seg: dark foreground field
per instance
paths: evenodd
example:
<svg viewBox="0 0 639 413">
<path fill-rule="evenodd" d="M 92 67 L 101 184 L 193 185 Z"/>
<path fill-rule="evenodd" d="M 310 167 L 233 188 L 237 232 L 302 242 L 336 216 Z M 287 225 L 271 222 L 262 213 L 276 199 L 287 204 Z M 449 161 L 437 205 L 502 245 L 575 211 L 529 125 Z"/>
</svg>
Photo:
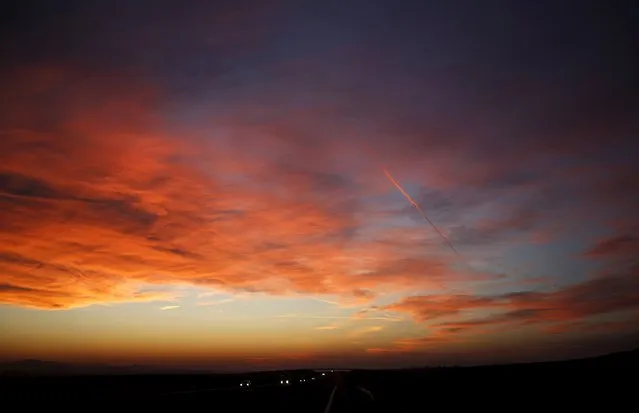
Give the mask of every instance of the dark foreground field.
<svg viewBox="0 0 639 413">
<path fill-rule="evenodd" d="M 106 405 L 125 408 L 140 402 L 146 407 L 191 406 L 215 412 L 350 412 L 422 412 L 433 408 L 466 409 L 543 407 L 579 409 L 604 408 L 608 411 L 624 410 L 636 401 L 637 357 L 620 359 L 613 363 L 588 362 L 465 368 L 448 368 L 384 371 L 339 371 L 325 373 L 308 371 L 287 372 L 290 381 L 289 385 L 282 384 L 279 371 L 244 375 L 166 375 L 6 377 L 0 379 L 0 392 L 3 402 L 16 401 L 20 406 L 35 405 L 68 408 L 95 408 Z M 239 386 L 240 382 L 247 379 L 252 381 L 248 390 Z"/>
</svg>

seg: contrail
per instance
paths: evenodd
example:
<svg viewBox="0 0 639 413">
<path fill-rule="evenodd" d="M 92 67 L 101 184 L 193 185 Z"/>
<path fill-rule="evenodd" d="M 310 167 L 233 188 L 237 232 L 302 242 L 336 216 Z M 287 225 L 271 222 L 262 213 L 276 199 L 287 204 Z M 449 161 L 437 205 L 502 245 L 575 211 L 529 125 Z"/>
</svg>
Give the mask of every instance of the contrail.
<svg viewBox="0 0 639 413">
<path fill-rule="evenodd" d="M 418 204 L 417 202 L 412 199 L 412 198 L 393 177 L 384 167 L 383 171 L 387 177 L 391 182 L 404 196 L 420 213 L 424 220 L 429 223 L 440 236 L 457 255 L 461 255 L 450 241 L 437 227 L 427 216 Z"/>
<path fill-rule="evenodd" d="M 382 169 L 387 177 L 393 184 L 405 197 L 420 213 L 425 221 L 429 223 L 445 241 L 448 245 L 457 255 L 461 257 L 461 255 L 458 251 L 450 241 L 437 227 L 426 215 L 419 205 L 412 198 L 392 176 L 385 168 Z M 508 268 L 502 264 L 498 263 L 496 265 L 500 267 L 506 274 L 516 272 L 513 268 Z M 467 262 L 464 262 L 472 271 L 473 267 Z"/>
</svg>

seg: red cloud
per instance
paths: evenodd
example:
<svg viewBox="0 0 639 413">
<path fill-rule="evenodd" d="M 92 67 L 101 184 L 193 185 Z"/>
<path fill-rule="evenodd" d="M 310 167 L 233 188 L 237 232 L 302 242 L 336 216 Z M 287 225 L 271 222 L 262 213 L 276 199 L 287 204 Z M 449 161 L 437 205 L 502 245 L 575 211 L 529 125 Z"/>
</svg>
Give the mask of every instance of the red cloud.
<svg viewBox="0 0 639 413">
<path fill-rule="evenodd" d="M 590 249 L 585 252 L 585 256 L 593 258 L 610 258 L 622 256 L 626 256 L 635 257 L 639 256 L 639 237 L 628 234 L 623 235 L 618 235 L 601 241 Z"/>
<path fill-rule="evenodd" d="M 407 312 L 413 315 L 413 317 L 419 321 L 427 321 L 447 316 L 457 315 L 463 310 L 489 307 L 495 305 L 495 299 L 487 297 L 461 296 L 451 295 L 449 296 L 418 296 L 408 297 L 397 303 L 384 307 L 385 310 L 392 311 Z"/>
<path fill-rule="evenodd" d="M 590 317 L 639 310 L 639 267 L 633 267 L 629 272 L 614 276 L 601 277 L 563 288 L 553 292 L 529 292 L 511 293 L 495 296 L 426 296 L 408 297 L 397 303 L 384 307 L 385 310 L 411 313 L 417 321 L 430 323 L 433 327 L 450 332 L 456 332 L 480 328 L 499 328 L 503 326 L 509 326 L 556 323 L 567 329 Z M 477 311 L 492 311 L 492 315 L 478 317 L 471 314 Z"/>
<path fill-rule="evenodd" d="M 446 233 L 466 213 L 489 206 L 501 217 L 479 217 L 467 227 L 452 229 L 452 237 L 469 245 L 492 244 L 517 231 L 537 232 L 539 223 L 555 212 L 563 188 L 534 184 L 541 174 L 522 173 L 535 166 L 530 158 L 523 166 L 511 154 L 493 153 L 464 137 L 451 146 L 449 136 L 426 136 L 428 131 L 415 131 L 400 139 L 364 138 L 339 114 L 342 107 L 299 108 L 263 94 L 211 122 L 209 130 L 170 132 L 163 123 L 164 95 L 155 87 L 124 74 L 89 75 L 60 66 L 10 72 L 3 83 L 0 152 L 0 252 L 0 301 L 43 308 L 63 308 L 101 302 L 154 298 L 136 292 L 155 284 L 189 284 L 235 291 L 260 291 L 274 293 L 338 294 L 358 302 L 370 301 L 379 293 L 447 289 L 452 283 L 479 282 L 495 278 L 493 274 L 466 273 L 451 269 L 451 257 L 442 252 L 441 241 L 426 228 L 397 225 L 402 212 L 378 201 L 378 196 L 394 190 L 384 177 L 380 166 L 383 159 L 398 177 L 420 174 L 420 182 L 434 188 L 459 189 L 460 197 L 440 204 L 433 213 L 454 209 L 459 198 L 464 206 L 447 215 Z M 475 309 L 534 310 L 557 319 L 562 298 L 556 293 L 536 293 L 532 308 L 522 308 L 514 297 L 435 296 L 423 301 L 412 297 L 392 308 L 413 313 L 420 319 L 461 315 L 462 311 Z M 522 189 L 523 205 L 494 208 L 495 197 L 510 194 L 513 187 Z M 532 190 L 549 189 L 531 200 L 523 196 Z M 482 191 L 468 189 L 466 185 L 481 183 Z M 570 209 L 572 220 L 582 219 Z M 382 124 L 381 109 L 374 104 Z"/>
<path fill-rule="evenodd" d="M 0 302 L 39 308 L 63 308 L 118 301 L 174 298 L 163 293 L 144 290 L 160 284 L 189 284 L 228 290 L 260 291 L 275 294 L 302 293 L 331 293 L 363 301 L 372 299 L 381 290 L 440 289 L 452 280 L 448 260 L 433 247 L 428 255 L 416 249 L 407 252 L 403 245 L 379 242 L 389 238 L 384 228 L 365 236 L 358 234 L 370 211 L 356 200 L 367 193 L 359 184 L 313 167 L 318 159 L 302 149 L 297 155 L 309 157 L 308 169 L 293 167 L 263 154 L 258 159 L 249 151 L 214 149 L 195 137 L 166 135 L 157 120 L 162 96 L 151 87 L 123 82 L 126 77 L 83 77 L 66 70 L 20 71 L 8 97 L 0 103 L 5 112 L 0 147 L 0 202 L 3 212 L 0 222 Z M 266 137 L 258 141 L 265 152 L 278 142 Z M 467 274 L 453 274 L 452 281 L 465 281 Z M 485 280 L 487 275 L 468 275 L 468 279 Z"/>
</svg>

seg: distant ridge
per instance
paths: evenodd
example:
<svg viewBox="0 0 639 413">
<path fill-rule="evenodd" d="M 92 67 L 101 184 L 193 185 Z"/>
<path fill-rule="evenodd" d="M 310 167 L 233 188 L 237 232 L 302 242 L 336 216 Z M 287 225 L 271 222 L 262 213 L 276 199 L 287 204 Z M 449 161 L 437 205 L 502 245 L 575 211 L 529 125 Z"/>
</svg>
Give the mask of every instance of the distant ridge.
<svg viewBox="0 0 639 413">
<path fill-rule="evenodd" d="M 520 363 L 505 364 L 483 365 L 473 366 L 469 368 L 520 368 L 524 367 L 529 368 L 621 368 L 639 368 L 639 348 L 633 350 L 611 353 L 603 355 L 588 357 L 562 360 L 538 362 Z"/>
<path fill-rule="evenodd" d="M 0 375 L 5 376 L 40 376 L 63 375 L 128 375 L 151 374 L 211 374 L 211 371 L 166 368 L 149 366 L 131 365 L 122 366 L 118 365 L 90 364 L 81 364 L 65 363 L 32 359 L 26 359 L 17 361 L 0 363 Z"/>
<path fill-rule="evenodd" d="M 185 374 L 228 374 L 228 372 L 218 372 L 210 370 L 165 368 L 159 367 L 135 365 L 121 366 L 97 364 L 79 364 L 65 363 L 32 359 L 0 363 L 0 376 L 48 376 L 71 375 L 143 375 L 170 374 L 174 375 Z M 492 368 L 505 369 L 516 368 L 639 368 L 639 349 L 632 350 L 585 358 L 556 361 L 471 366 L 465 367 L 442 367 L 445 368 L 473 369 Z M 391 371 L 404 371 L 429 369 L 428 367 L 412 368 L 387 369 Z M 369 370 L 367 369 L 354 369 L 357 370 Z"/>
<path fill-rule="evenodd" d="M 453 365 L 442 365 L 405 367 L 385 369 L 354 369 L 360 371 L 372 371 L 376 370 L 399 371 L 416 371 L 436 369 L 461 369 L 466 370 L 495 369 L 524 368 L 608 368 L 639 368 L 639 347 L 637 349 L 612 353 L 596 356 L 571 359 L 534 362 L 525 362 L 502 364 Z"/>
<path fill-rule="evenodd" d="M 612 353 L 598 356 L 558 361 L 553 361 L 533 363 L 525 363 L 517 364 L 518 366 L 531 365 L 542 367 L 625 367 L 631 367 L 635 368 L 639 367 L 639 348 L 632 350 Z"/>
</svg>

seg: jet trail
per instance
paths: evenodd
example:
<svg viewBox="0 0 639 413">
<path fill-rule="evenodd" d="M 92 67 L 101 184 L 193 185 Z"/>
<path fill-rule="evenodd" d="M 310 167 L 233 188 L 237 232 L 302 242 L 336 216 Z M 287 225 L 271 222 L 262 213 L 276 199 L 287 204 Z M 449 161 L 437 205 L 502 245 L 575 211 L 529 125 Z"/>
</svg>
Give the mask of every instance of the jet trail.
<svg viewBox="0 0 639 413">
<path fill-rule="evenodd" d="M 427 216 L 421 208 L 403 188 L 393 177 L 385 168 L 383 170 L 385 174 L 390 181 L 419 212 L 424 220 L 429 223 L 440 236 L 457 255 L 461 255 L 450 241 L 437 227 Z"/>
</svg>

